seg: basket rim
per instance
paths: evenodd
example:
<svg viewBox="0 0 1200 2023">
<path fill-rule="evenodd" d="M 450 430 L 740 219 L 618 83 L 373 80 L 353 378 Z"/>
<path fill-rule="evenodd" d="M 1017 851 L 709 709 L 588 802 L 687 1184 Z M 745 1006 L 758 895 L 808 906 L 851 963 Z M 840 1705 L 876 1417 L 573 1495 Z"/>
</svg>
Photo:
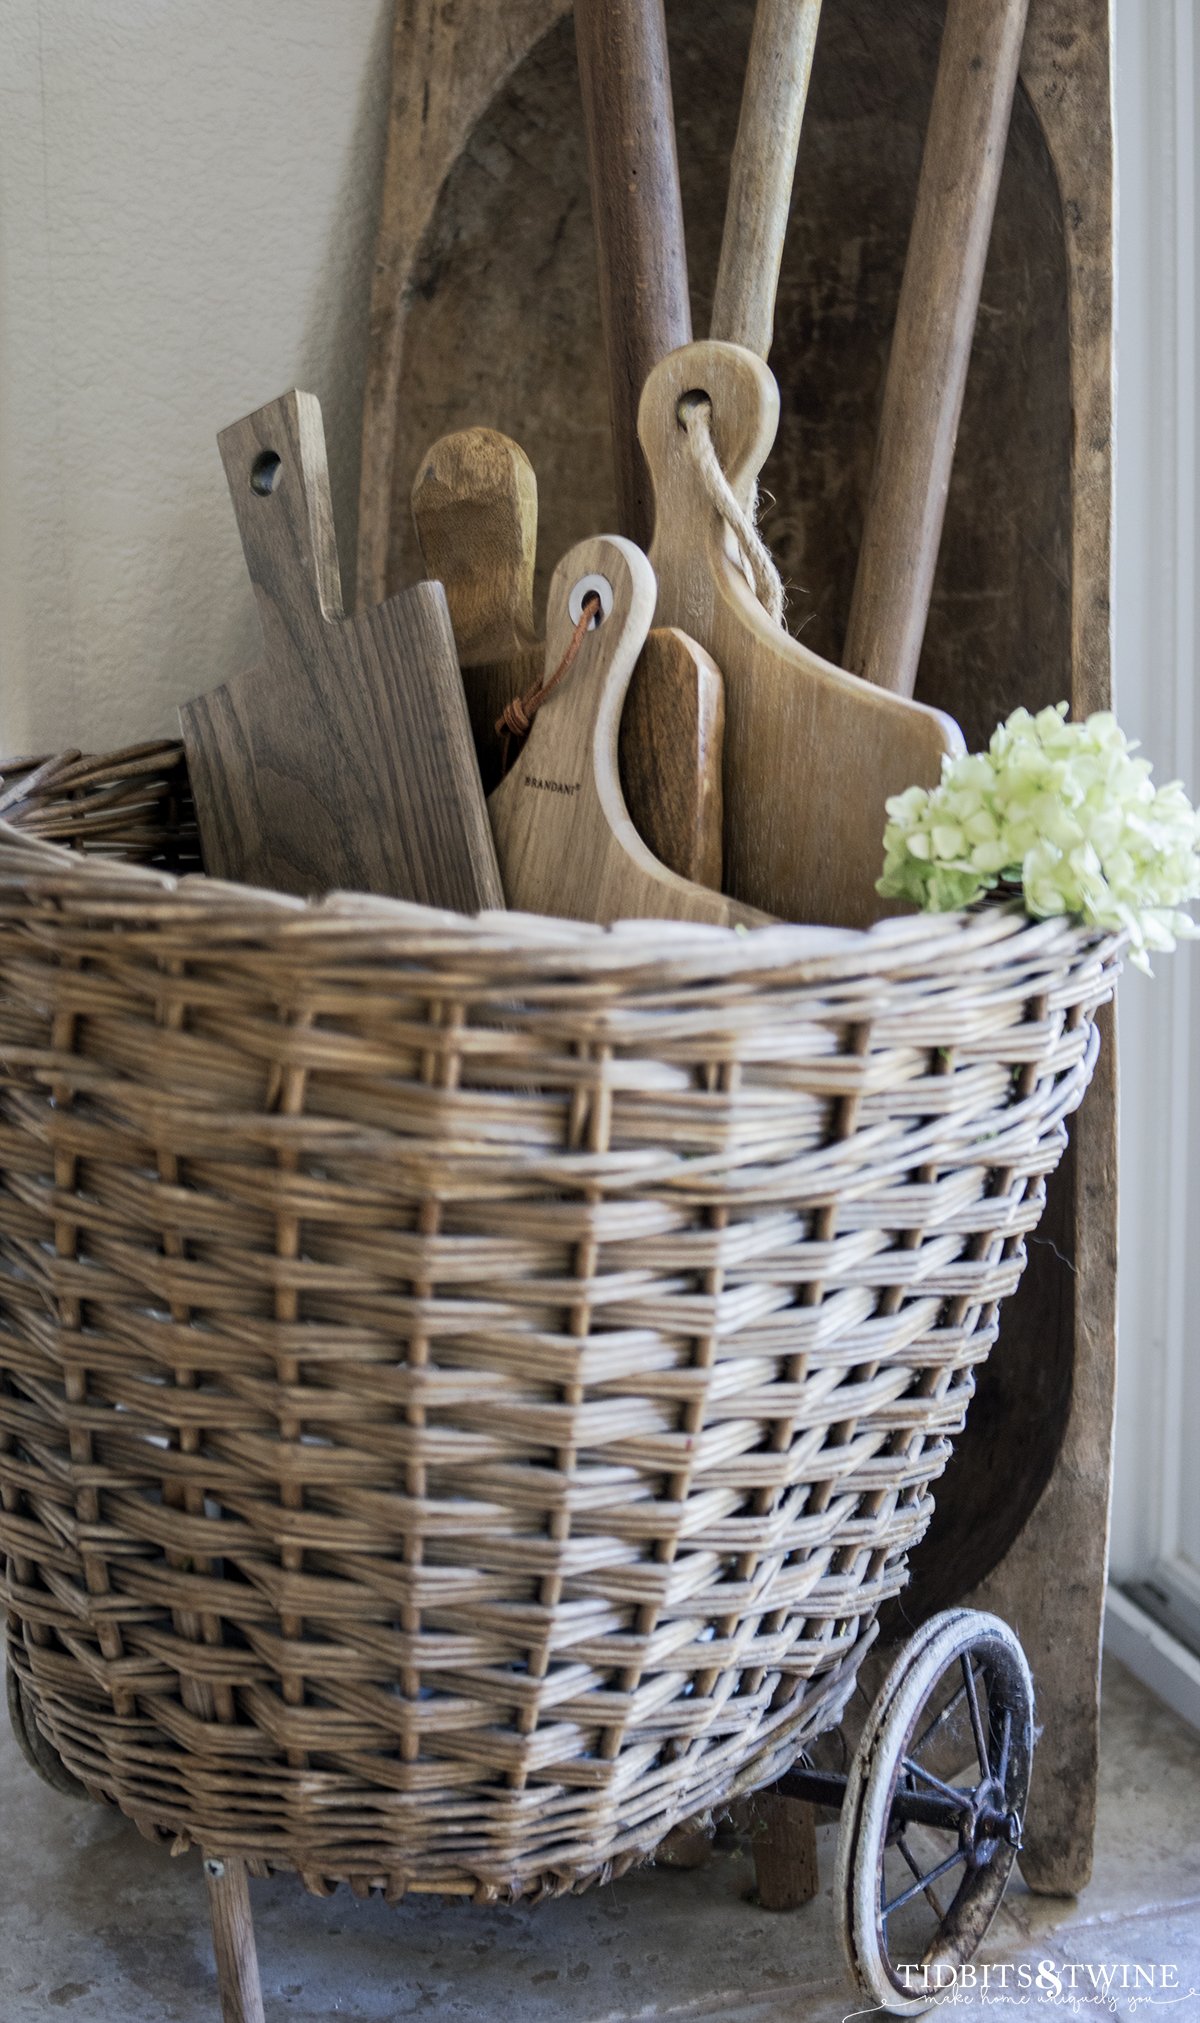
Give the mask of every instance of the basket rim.
<svg viewBox="0 0 1200 2023">
<path fill-rule="evenodd" d="M 137 934 L 138 925 L 170 924 L 196 934 L 206 950 L 252 946 L 262 955 L 391 960 L 437 954 L 581 973 L 623 976 L 650 969 L 713 981 L 772 976 L 804 981 L 953 966 L 1019 955 L 1071 961 L 1096 950 L 1106 962 L 1120 955 L 1128 936 L 1066 916 L 1037 919 L 1017 899 L 992 897 L 966 910 L 888 916 L 863 929 L 782 921 L 751 927 L 639 918 L 605 924 L 503 909 L 470 915 L 385 896 L 341 891 L 313 900 L 211 878 L 201 872 L 174 874 L 94 850 L 85 853 L 29 832 L 6 810 L 0 817 L 0 896 L 16 888 L 22 901 L 46 901 L 64 920 Z M 95 758 L 68 751 L 58 759 L 9 761 L 9 765 L 45 772 L 47 789 L 77 790 L 97 769 L 128 760 L 131 773 L 150 771 L 183 756 L 177 741 L 162 740 Z"/>
</svg>

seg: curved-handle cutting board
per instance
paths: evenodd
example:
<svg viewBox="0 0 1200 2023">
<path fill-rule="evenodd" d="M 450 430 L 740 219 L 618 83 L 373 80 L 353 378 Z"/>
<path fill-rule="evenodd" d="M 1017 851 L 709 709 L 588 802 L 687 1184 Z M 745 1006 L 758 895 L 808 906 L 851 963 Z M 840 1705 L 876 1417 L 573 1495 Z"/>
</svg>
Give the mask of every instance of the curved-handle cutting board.
<svg viewBox="0 0 1200 2023">
<path fill-rule="evenodd" d="M 618 774 L 618 741 L 625 696 L 654 615 L 656 588 L 652 567 L 636 545 L 618 536 L 597 536 L 577 544 L 561 561 L 552 581 L 547 610 L 545 674 L 549 682 L 568 653 L 589 589 L 602 599 L 595 621 L 583 634 L 571 666 L 538 711 L 521 752 L 487 802 L 508 904 L 517 909 L 606 922 L 639 917 L 680 919 L 723 925 L 763 925 L 766 917 L 719 893 L 680 877 L 657 860 L 632 825 Z"/>
<path fill-rule="evenodd" d="M 775 438 L 779 396 L 771 372 L 757 355 L 740 347 L 707 341 L 680 348 L 653 370 L 643 392 L 638 425 L 655 492 L 655 536 L 650 555 L 659 583 L 658 623 L 679 624 L 712 653 L 724 675 L 726 694 L 724 762 L 726 889 L 740 900 L 786 918 L 843 926 L 866 925 L 881 911 L 874 886 L 881 869 L 886 797 L 914 784 L 935 785 L 944 755 L 965 749 L 959 728 L 943 713 L 878 689 L 823 660 L 770 621 L 729 553 L 725 522 L 705 490 L 679 406 L 701 392 L 711 401 L 713 442 L 734 492 L 747 496 Z"/>
<path fill-rule="evenodd" d="M 413 485 L 412 508 L 426 570 L 445 587 L 485 792 L 500 783 L 504 752 L 496 724 L 510 701 L 536 687 L 544 672 L 544 647 L 537 641 L 532 614 L 538 507 L 536 474 L 520 445 L 498 431 L 474 427 L 439 438 L 425 454 Z M 717 890 L 721 887 L 723 683 L 713 658 L 677 628 L 652 628 L 635 668 L 621 717 L 619 755 L 621 783 L 634 825 L 655 856 L 681 876 Z"/>
</svg>

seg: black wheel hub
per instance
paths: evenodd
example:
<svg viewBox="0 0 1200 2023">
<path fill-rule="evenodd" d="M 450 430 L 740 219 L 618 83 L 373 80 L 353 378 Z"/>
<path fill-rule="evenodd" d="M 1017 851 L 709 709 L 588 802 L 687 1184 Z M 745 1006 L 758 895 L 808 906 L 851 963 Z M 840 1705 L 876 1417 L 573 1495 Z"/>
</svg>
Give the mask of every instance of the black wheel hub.
<svg viewBox="0 0 1200 2023">
<path fill-rule="evenodd" d="M 1001 1846 L 1019 1850 L 1022 1843 L 1022 1821 L 1020 1815 L 1008 1802 L 1003 1785 L 995 1777 L 988 1777 L 969 1796 L 969 1803 L 961 1815 L 959 1823 L 959 1840 L 967 1865 L 976 1870 L 989 1866 Z"/>
</svg>

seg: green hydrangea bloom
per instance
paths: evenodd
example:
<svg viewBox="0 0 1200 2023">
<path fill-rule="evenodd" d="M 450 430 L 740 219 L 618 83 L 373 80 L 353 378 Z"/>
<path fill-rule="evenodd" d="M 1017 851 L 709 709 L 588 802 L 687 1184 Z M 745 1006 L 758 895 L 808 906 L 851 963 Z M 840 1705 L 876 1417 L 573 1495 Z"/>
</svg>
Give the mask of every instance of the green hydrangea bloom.
<svg viewBox="0 0 1200 2023">
<path fill-rule="evenodd" d="M 1200 894 L 1200 819 L 1178 781 L 1156 790 L 1149 768 L 1108 711 L 1071 722 L 1064 703 L 1032 713 L 1020 708 L 995 730 L 986 752 L 943 760 L 941 782 L 932 792 L 916 786 L 888 800 L 881 896 L 906 899 L 930 911 L 958 910 L 1001 884 L 1020 888 L 1030 914 L 1042 918 L 1066 914 L 1129 934 L 1130 961 L 1148 972 L 1150 951 L 1174 949 L 1176 938 L 1199 931 L 1182 906 Z"/>
</svg>

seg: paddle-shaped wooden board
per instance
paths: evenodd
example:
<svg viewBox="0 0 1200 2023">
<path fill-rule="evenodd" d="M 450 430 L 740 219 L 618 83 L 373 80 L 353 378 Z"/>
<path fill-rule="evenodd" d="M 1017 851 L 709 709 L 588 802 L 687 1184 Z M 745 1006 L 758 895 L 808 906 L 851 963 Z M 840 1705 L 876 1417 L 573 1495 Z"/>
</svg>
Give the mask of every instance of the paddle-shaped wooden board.
<svg viewBox="0 0 1200 2023">
<path fill-rule="evenodd" d="M 679 348 L 653 369 L 643 392 L 638 426 L 654 485 L 656 516 L 651 557 L 658 581 L 657 621 L 682 626 L 712 653 L 725 679 L 725 886 L 736 898 L 794 920 L 844 926 L 868 925 L 882 911 L 874 886 L 881 870 L 886 797 L 913 784 L 935 785 L 944 754 L 963 751 L 962 735 L 949 716 L 887 693 L 821 659 L 768 618 L 729 552 L 725 519 L 708 494 L 689 440 L 687 422 L 699 395 L 710 402 L 712 439 L 721 467 L 735 492 L 747 497 L 775 438 L 779 391 L 761 358 L 742 347 L 709 341 Z"/>
<path fill-rule="evenodd" d="M 344 617 L 319 403 L 295 390 L 224 431 L 218 439 L 263 627 L 263 658 L 257 666 L 183 707 L 180 716 L 207 871 L 212 875 L 307 896 L 341 888 L 391 895 L 470 912 L 504 904 L 444 594 L 437 583 L 421 583 L 357 617 Z"/>
<path fill-rule="evenodd" d="M 485 790 L 490 792 L 502 776 L 502 741 L 495 724 L 510 701 L 537 685 L 544 668 L 544 649 L 536 639 L 533 620 L 533 587 L 537 532 L 537 481 L 532 465 L 517 442 L 495 430 L 475 427 L 441 437 L 425 454 L 414 483 L 411 504 L 425 567 L 445 588 Z M 716 889 L 721 886 L 722 836 L 721 752 L 724 720 L 723 683 L 713 658 L 675 626 L 652 629 L 635 668 L 620 720 L 619 774 L 631 819 L 656 858 L 679 875 Z"/>
<path fill-rule="evenodd" d="M 552 579 L 547 608 L 545 672 L 548 678 L 559 667 L 570 644 L 587 590 L 595 588 L 602 599 L 600 619 L 585 634 L 572 667 L 538 712 L 517 760 L 487 801 L 508 903 L 518 909 L 607 922 L 623 918 L 658 917 L 727 924 L 762 925 L 764 915 L 677 875 L 656 859 L 631 823 L 618 776 L 618 739 L 624 697 L 655 612 L 655 573 L 640 549 L 621 537 L 600 536 L 578 543 L 559 564 Z"/>
</svg>

